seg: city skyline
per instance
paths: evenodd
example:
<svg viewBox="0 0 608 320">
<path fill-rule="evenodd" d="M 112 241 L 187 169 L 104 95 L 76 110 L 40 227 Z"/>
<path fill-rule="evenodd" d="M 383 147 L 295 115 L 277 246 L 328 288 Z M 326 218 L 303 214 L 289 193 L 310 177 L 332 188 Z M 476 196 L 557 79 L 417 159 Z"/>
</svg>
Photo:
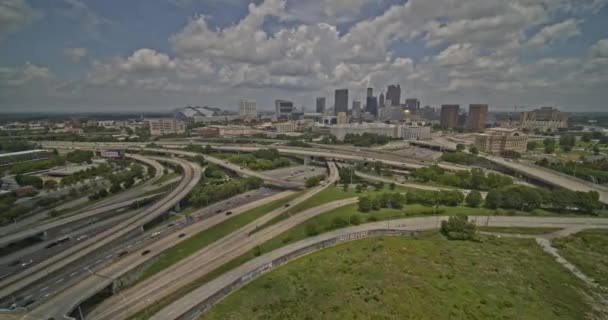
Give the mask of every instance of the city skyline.
<svg viewBox="0 0 608 320">
<path fill-rule="evenodd" d="M 271 111 L 277 98 L 288 100 L 313 111 L 316 97 L 327 97 L 326 107 L 333 106 L 334 89 L 348 88 L 350 100 L 366 101 L 366 87 L 373 87 L 377 98 L 393 83 L 401 86 L 400 103 L 407 98 L 417 98 L 425 105 L 488 103 L 493 111 L 511 111 L 516 104 L 528 110 L 543 106 L 553 106 L 565 111 L 605 111 L 608 81 L 608 9 L 605 1 L 563 0 L 556 4 L 547 0 L 502 2 L 489 1 L 481 9 L 474 0 L 449 3 L 444 1 L 394 0 L 319 1 L 271 0 L 241 1 L 203 1 L 173 0 L 139 3 L 126 3 L 115 0 L 101 2 L 77 0 L 46 2 L 23 0 L 5 0 L 0 5 L 0 10 L 9 13 L 0 17 L 0 112 L 33 111 L 77 111 L 81 112 L 116 111 L 164 111 L 188 105 L 206 105 L 238 110 L 240 99 L 256 100 L 259 111 Z"/>
</svg>

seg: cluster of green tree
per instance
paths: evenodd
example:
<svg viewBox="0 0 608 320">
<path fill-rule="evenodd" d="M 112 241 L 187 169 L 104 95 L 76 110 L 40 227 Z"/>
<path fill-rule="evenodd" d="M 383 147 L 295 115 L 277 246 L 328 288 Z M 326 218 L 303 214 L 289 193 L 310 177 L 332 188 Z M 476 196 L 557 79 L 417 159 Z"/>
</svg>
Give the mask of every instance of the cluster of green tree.
<svg viewBox="0 0 608 320">
<path fill-rule="evenodd" d="M 141 165 L 134 163 L 127 169 L 109 175 L 108 178 L 112 184 L 109 191 L 113 194 L 120 192 L 123 188 L 128 189 L 132 187 L 135 183 L 135 179 L 143 179 L 144 169 Z"/>
<path fill-rule="evenodd" d="M 287 146 L 298 147 L 307 148 L 311 148 L 312 146 L 308 143 L 305 142 L 301 140 L 289 140 L 286 144 Z"/>
<path fill-rule="evenodd" d="M 26 207 L 19 205 L 15 205 L 16 198 L 14 194 L 9 194 L 0 198 L 0 225 L 4 226 L 13 222 L 13 220 L 22 215 L 27 213 L 30 209 Z"/>
<path fill-rule="evenodd" d="M 530 211 L 541 208 L 560 211 L 578 209 L 578 211 L 583 213 L 592 214 L 602 206 L 599 200 L 599 194 L 596 192 L 577 192 L 566 190 L 558 190 L 550 191 L 518 185 L 514 185 L 491 190 L 487 195 L 485 201 L 485 207 L 494 209 L 498 208 L 519 210 L 524 211 Z"/>
<path fill-rule="evenodd" d="M 593 140 L 599 140 L 600 145 L 601 144 L 608 144 L 608 136 L 599 131 L 595 131 L 591 132 L 584 132 L 581 137 L 581 141 L 589 143 Z"/>
<path fill-rule="evenodd" d="M 444 152 L 439 160 L 453 163 L 465 165 L 470 165 L 477 164 L 484 159 L 475 155 L 467 153 L 461 152 Z"/>
<path fill-rule="evenodd" d="M 576 144 L 576 136 L 572 134 L 565 134 L 560 136 L 559 141 L 560 146 L 565 152 L 571 151 Z"/>
<path fill-rule="evenodd" d="M 370 133 L 364 133 L 360 135 L 358 134 L 346 134 L 344 138 L 344 143 L 349 144 L 353 144 L 354 146 L 365 147 L 369 147 L 373 145 L 382 145 L 386 144 L 391 140 L 388 136 Z"/>
<path fill-rule="evenodd" d="M 17 174 L 14 178 L 17 183 L 21 186 L 32 186 L 38 189 L 42 189 L 43 185 L 43 180 L 40 178 L 36 176 L 27 175 L 23 175 Z"/>
<path fill-rule="evenodd" d="M 278 150 L 271 148 L 269 149 L 261 149 L 256 151 L 251 154 L 233 155 L 228 156 L 227 159 L 231 162 L 244 166 L 252 170 L 261 171 L 270 170 L 278 168 L 290 166 L 291 162 L 286 158 L 280 157 Z"/>
<path fill-rule="evenodd" d="M 577 177 L 581 179 L 595 183 L 602 184 L 608 183 L 608 160 L 604 159 L 593 161 L 587 161 L 577 162 L 573 161 L 561 162 L 550 162 L 548 159 L 544 158 L 536 162 L 536 164 L 559 172 Z"/>
<path fill-rule="evenodd" d="M 375 196 L 360 196 L 358 205 L 359 211 L 364 213 L 372 211 L 380 210 L 382 208 L 393 208 L 398 209 L 402 208 L 404 203 L 406 202 L 405 197 L 401 193 L 395 192 L 393 193 L 385 192 Z"/>
<path fill-rule="evenodd" d="M 92 151 L 82 150 L 75 150 L 66 154 L 66 160 L 73 163 L 92 163 L 92 158 L 94 157 L 94 153 Z"/>
<path fill-rule="evenodd" d="M 84 180 L 99 176 L 103 177 L 107 177 L 112 174 L 113 168 L 109 165 L 104 163 L 99 165 L 100 166 L 92 167 L 79 171 L 69 176 L 65 177 L 61 179 L 61 186 L 67 186 L 72 185 Z M 45 182 L 45 188 L 50 188 L 52 185 L 47 186 Z M 52 181 L 51 179 L 47 181 Z"/>
<path fill-rule="evenodd" d="M 504 150 L 500 152 L 500 155 L 504 158 L 513 159 L 517 159 L 521 158 L 521 154 L 519 152 L 512 150 Z"/>
<path fill-rule="evenodd" d="M 25 141 L 11 140 L 7 140 L 9 141 L 1 141 L 0 144 L 0 153 L 5 152 L 15 152 L 35 149 L 39 147 L 35 144 Z"/>
<path fill-rule="evenodd" d="M 340 179 L 340 183 L 346 183 L 344 184 L 354 183 L 360 180 L 358 178 L 355 174 L 355 168 L 353 167 L 340 167 L 338 171 Z"/>
<path fill-rule="evenodd" d="M 10 170 L 10 174 L 20 174 L 48 169 L 65 164 L 65 158 L 57 155 L 52 155 L 49 159 L 24 162 L 13 164 Z"/>
<path fill-rule="evenodd" d="M 409 176 L 419 182 L 427 182 L 432 181 L 441 184 L 465 189 L 484 190 L 488 190 L 513 184 L 513 179 L 509 176 L 493 173 L 491 172 L 486 175 L 484 171 L 476 168 L 471 170 L 461 171 L 453 173 L 447 171 L 436 165 L 420 168 L 411 173 Z"/>
<path fill-rule="evenodd" d="M 185 149 L 186 151 L 199 153 L 206 154 L 211 154 L 217 152 L 209 145 L 207 145 L 204 147 L 200 145 L 188 144 Z"/>
<path fill-rule="evenodd" d="M 102 189 L 98 192 L 93 194 L 88 197 L 90 201 L 94 201 L 99 199 L 107 197 L 109 194 L 109 193 L 106 189 Z"/>
<path fill-rule="evenodd" d="M 233 196 L 247 191 L 260 188 L 263 184 L 263 180 L 256 177 L 246 177 L 248 178 L 228 181 L 218 185 L 208 184 L 202 184 L 194 188 L 189 196 L 189 200 L 194 206 L 199 207 L 206 206 L 210 204 Z"/>
<path fill-rule="evenodd" d="M 436 206 L 440 205 L 449 206 L 457 206 L 461 204 L 464 200 L 464 196 L 462 192 L 455 190 L 427 191 L 429 190 L 418 190 L 412 191 L 406 193 L 405 199 L 407 204 L 420 204 L 428 206 Z"/>
<path fill-rule="evenodd" d="M 325 178 L 323 175 L 319 175 L 321 176 L 316 176 L 308 178 L 305 182 L 305 186 L 308 188 L 311 188 L 319 185 L 321 181 Z"/>
<path fill-rule="evenodd" d="M 441 233 L 445 235 L 448 239 L 453 240 L 473 240 L 475 236 L 476 229 L 475 224 L 468 221 L 468 217 L 464 215 L 450 216 L 447 221 L 442 221 L 441 226 Z"/>
</svg>

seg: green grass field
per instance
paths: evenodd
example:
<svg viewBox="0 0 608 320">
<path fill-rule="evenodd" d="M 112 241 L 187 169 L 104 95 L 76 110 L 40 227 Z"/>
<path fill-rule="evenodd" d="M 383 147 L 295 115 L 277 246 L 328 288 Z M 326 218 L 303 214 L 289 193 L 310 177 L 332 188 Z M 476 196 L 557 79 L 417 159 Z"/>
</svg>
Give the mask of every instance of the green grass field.
<svg viewBox="0 0 608 320">
<path fill-rule="evenodd" d="M 478 226 L 476 230 L 482 231 L 499 233 L 512 234 L 518 234 L 537 235 L 549 233 L 561 230 L 561 228 L 539 227 L 505 227 L 483 226 Z"/>
<path fill-rule="evenodd" d="M 577 266 L 582 272 L 596 280 L 601 286 L 608 287 L 608 230 L 586 230 L 564 238 L 554 240 L 553 245 L 559 249 L 559 253 L 570 262 Z"/>
<path fill-rule="evenodd" d="M 281 206 L 299 196 L 299 192 L 242 213 L 220 223 L 206 230 L 202 231 L 188 239 L 183 241 L 165 252 L 151 265 L 146 269 L 138 280 L 141 281 L 167 268 L 203 248 L 253 221 L 267 213 Z"/>
<path fill-rule="evenodd" d="M 201 318 L 206 320 L 221 319 L 459 319 L 588 319 L 590 309 L 581 293 L 588 289 L 540 249 L 531 239 L 485 239 L 482 243 L 449 241 L 434 233 L 416 239 L 395 237 L 373 238 L 347 243 L 305 256 L 262 276 L 220 302 Z"/>
</svg>

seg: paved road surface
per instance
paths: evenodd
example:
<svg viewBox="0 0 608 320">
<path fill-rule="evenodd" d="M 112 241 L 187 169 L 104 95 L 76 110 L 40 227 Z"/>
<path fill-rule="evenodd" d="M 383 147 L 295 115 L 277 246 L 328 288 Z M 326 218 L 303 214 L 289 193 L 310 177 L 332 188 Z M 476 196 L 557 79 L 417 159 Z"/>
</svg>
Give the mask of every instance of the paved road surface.
<svg viewBox="0 0 608 320">
<path fill-rule="evenodd" d="M 444 187 L 436 187 L 427 185 L 412 183 L 401 183 L 397 182 L 392 179 L 364 173 L 359 171 L 355 171 L 355 175 L 365 179 L 377 181 L 386 183 L 390 184 L 391 183 L 395 183 L 395 185 L 404 187 L 424 190 L 433 191 L 439 191 L 444 190 L 449 191 L 453 191 L 455 190 L 463 192 L 466 196 L 471 190 L 465 189 L 452 188 Z M 488 192 L 480 192 L 483 198 L 485 198 Z"/>
<path fill-rule="evenodd" d="M 54 315 L 56 319 L 60 319 L 62 315 L 69 313 L 82 301 L 98 292 L 112 283 L 116 279 L 150 259 L 199 233 L 232 217 L 275 200 L 291 195 L 294 191 L 286 191 L 276 194 L 268 193 L 268 191 L 262 191 L 258 200 L 250 198 L 249 202 L 237 208 L 232 208 L 233 215 L 217 214 L 213 215 L 215 208 L 206 208 L 192 214 L 197 222 L 189 223 L 185 221 L 175 222 L 184 224 L 178 234 L 186 234 L 182 237 L 171 230 L 164 236 L 158 238 L 155 242 L 137 248 L 132 245 L 128 245 L 129 254 L 116 262 L 96 271 L 97 274 L 105 275 L 102 277 L 91 275 L 81 280 L 69 288 L 59 293 L 33 309 L 27 316 L 35 319 Z M 151 251 L 146 255 L 141 254 L 145 251 Z"/>
<path fill-rule="evenodd" d="M 338 238 L 338 243 L 362 238 L 368 236 L 370 231 L 374 230 L 389 229 L 407 231 L 421 231 L 435 229 L 441 221 L 447 220 L 448 216 L 426 217 L 401 219 L 392 221 L 378 222 L 338 230 L 303 240 L 281 248 L 250 261 L 220 276 L 212 281 L 185 295 L 164 308 L 150 319 L 154 320 L 193 319 L 192 314 L 198 314 L 197 305 L 210 298 L 240 279 L 245 279 L 249 281 L 274 267 L 271 263 L 277 259 L 311 246 L 331 239 Z M 608 219 L 590 218 L 554 218 L 481 216 L 470 218 L 479 225 L 522 227 L 557 227 L 608 228 Z M 250 275 L 258 270 L 257 275 Z M 185 313 L 189 315 L 182 318 Z"/>
<path fill-rule="evenodd" d="M 186 284 L 216 268 L 245 252 L 301 222 L 315 215 L 315 211 L 308 210 L 259 231 L 250 235 L 254 230 L 293 207 L 315 195 L 331 185 L 339 178 L 336 165 L 332 163 L 328 163 L 330 171 L 329 177 L 324 184 L 313 189 L 302 196 L 290 202 L 290 206 L 278 208 L 199 251 L 167 269 L 142 282 L 124 291 L 120 295 L 111 297 L 98 306 L 87 318 L 92 319 L 122 319 Z M 353 199 L 329 204 L 317 211 L 327 210 L 352 203 Z"/>
<path fill-rule="evenodd" d="M 491 161 L 509 168 L 524 175 L 540 180 L 552 185 L 561 187 L 569 190 L 586 192 L 591 191 L 597 191 L 600 195 L 600 201 L 608 205 L 608 187 L 595 184 L 570 176 L 563 174 L 534 165 L 525 164 L 521 162 L 509 161 L 502 158 L 491 156 L 486 156 L 487 159 Z"/>
<path fill-rule="evenodd" d="M 184 177 L 178 186 L 170 193 L 161 200 L 139 214 L 117 225 L 95 237 L 81 243 L 15 276 L 4 279 L 0 282 L 0 297 L 7 297 L 11 294 L 45 277 L 50 273 L 57 271 L 71 263 L 104 246 L 116 239 L 133 231 L 162 214 L 169 210 L 189 193 L 196 185 L 201 177 L 201 171 L 199 165 L 179 159 L 170 159 L 174 162 L 182 166 L 184 173 Z"/>
<path fill-rule="evenodd" d="M 147 188 L 157 181 L 163 174 L 164 167 L 156 161 L 139 155 L 126 155 L 130 158 L 147 164 L 155 168 L 155 176 L 140 184 L 130 189 L 102 200 L 78 210 L 74 213 L 85 213 L 93 209 L 98 209 L 102 207 L 108 206 L 134 198 L 139 197 L 149 190 Z M 41 224 L 37 222 L 48 217 L 48 213 L 52 210 L 61 210 L 65 208 L 70 208 L 89 201 L 87 196 L 56 207 L 39 213 L 21 220 L 16 223 L 0 228 L 0 236 L 4 236 L 15 233 L 22 230 Z M 0 246 L 4 245 L 1 242 Z M 44 223 L 51 221 L 41 222 Z"/>
</svg>

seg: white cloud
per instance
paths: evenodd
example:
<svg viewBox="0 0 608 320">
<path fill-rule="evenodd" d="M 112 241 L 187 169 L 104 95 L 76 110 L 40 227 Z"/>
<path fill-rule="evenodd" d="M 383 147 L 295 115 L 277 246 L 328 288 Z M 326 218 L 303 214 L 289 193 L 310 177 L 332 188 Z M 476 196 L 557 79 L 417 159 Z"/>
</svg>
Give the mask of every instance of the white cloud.
<svg viewBox="0 0 608 320">
<path fill-rule="evenodd" d="M 0 38 L 6 34 L 14 32 L 21 28 L 32 20 L 35 16 L 35 12 L 25 0 L 0 0 Z"/>
<path fill-rule="evenodd" d="M 528 44 L 532 46 L 543 46 L 559 41 L 564 41 L 570 38 L 580 35 L 581 33 L 579 26 L 581 22 L 574 19 L 569 19 L 558 23 L 543 27 L 539 32 L 529 39 Z"/>
<path fill-rule="evenodd" d="M 160 104 L 235 105 L 241 95 L 256 98 L 261 109 L 269 109 L 274 98 L 294 99 L 297 104 L 312 105 L 315 96 L 322 95 L 332 98 L 334 88 L 350 88 L 350 99 L 363 99 L 368 83 L 379 91 L 392 83 L 399 83 L 404 88 L 403 97 L 418 97 L 426 104 L 487 102 L 492 105 L 509 106 L 515 104 L 542 104 L 547 97 L 565 103 L 590 91 L 584 85 L 599 86 L 608 82 L 605 70 L 608 50 L 608 40 L 599 41 L 578 58 L 546 57 L 528 61 L 521 58 L 524 53 L 538 52 L 538 48 L 570 39 L 581 32 L 581 21 L 604 5 L 607 0 L 462 0 L 456 1 L 434 0 L 410 0 L 401 5 L 394 5 L 378 16 L 363 18 L 365 7 L 374 5 L 379 0 L 328 1 L 268 0 L 249 5 L 246 16 L 223 29 L 212 26 L 210 17 L 203 15 L 194 17 L 168 39 L 171 49 L 168 53 L 142 47 L 124 56 L 94 62 L 83 84 L 63 85 L 61 92 L 86 95 L 98 99 L 98 104 L 111 103 L 123 99 L 137 105 L 147 103 Z M 402 53 L 422 44 L 426 57 L 415 59 Z M 337 25 L 346 20 L 354 24 L 348 30 L 338 29 Z M 79 9 L 80 0 L 67 0 Z M 118 86 L 120 94 L 110 94 Z M 589 97 L 587 105 L 594 104 Z"/>
<path fill-rule="evenodd" d="M 608 58 L 608 39 L 601 39 L 596 43 L 592 46 L 591 50 L 594 57 L 603 58 Z"/>
<path fill-rule="evenodd" d="M 23 66 L 17 67 L 6 67 L 0 68 L 0 86 L 5 86 L 12 87 L 28 85 L 28 84 L 44 82 L 55 77 L 47 66 L 39 66 L 26 62 Z"/>
<path fill-rule="evenodd" d="M 75 62 L 79 62 L 88 55 L 88 48 L 76 47 L 74 48 L 65 48 L 64 53 L 71 61 Z"/>
</svg>

